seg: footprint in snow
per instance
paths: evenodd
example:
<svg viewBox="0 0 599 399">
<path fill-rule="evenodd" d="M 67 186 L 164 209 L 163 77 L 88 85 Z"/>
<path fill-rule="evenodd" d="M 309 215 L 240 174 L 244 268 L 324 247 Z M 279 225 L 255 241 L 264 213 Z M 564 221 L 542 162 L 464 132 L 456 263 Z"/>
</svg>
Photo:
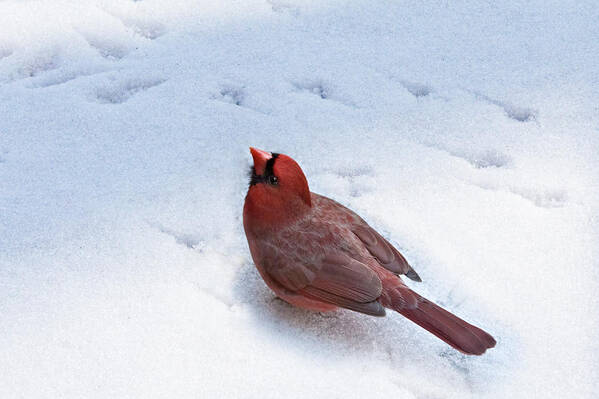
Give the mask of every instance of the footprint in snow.
<svg viewBox="0 0 599 399">
<path fill-rule="evenodd" d="M 524 189 L 515 187 L 510 189 L 511 192 L 522 197 L 532 202 L 535 206 L 543 208 L 559 208 L 564 206 L 567 201 L 567 192 L 563 190 L 545 190 L 537 191 L 529 189 Z"/>
<path fill-rule="evenodd" d="M 332 85 L 326 83 L 320 79 L 313 80 L 298 82 L 292 82 L 292 84 L 298 91 L 305 92 L 309 93 L 323 100 L 327 100 L 331 101 L 350 107 L 354 108 L 358 108 L 354 103 L 343 98 L 336 94 L 332 86 Z"/>
<path fill-rule="evenodd" d="M 266 1 L 271 5 L 273 12 L 281 14 L 286 13 L 290 15 L 295 17 L 299 16 L 300 12 L 298 7 L 289 2 L 277 0 L 270 0 Z"/>
<path fill-rule="evenodd" d="M 166 29 L 164 25 L 157 21 L 152 21 L 137 19 L 133 17 L 122 17 L 116 14 L 109 13 L 110 15 L 119 20 L 125 26 L 130 29 L 136 34 L 146 39 L 153 40 L 165 34 L 166 33 Z M 135 2 L 142 1 L 140 0 L 132 0 Z"/>
<path fill-rule="evenodd" d="M 151 223 L 152 226 L 162 233 L 167 235 L 173 238 L 176 243 L 184 246 L 190 249 L 199 249 L 201 253 L 204 242 L 196 235 L 194 234 L 183 233 L 175 231 L 160 224 L 156 223 Z"/>
<path fill-rule="evenodd" d="M 299 90 L 307 91 L 315 95 L 316 95 L 322 99 L 328 99 L 330 95 L 330 89 L 324 82 L 320 80 L 315 81 L 299 83 L 297 82 L 292 84 Z"/>
<path fill-rule="evenodd" d="M 526 122 L 533 121 L 537 119 L 537 111 L 529 108 L 521 107 L 509 104 L 504 103 L 503 107 L 506 113 L 510 118 L 520 122 Z"/>
<path fill-rule="evenodd" d="M 265 115 L 270 115 L 270 110 L 261 108 L 262 104 L 257 104 L 253 102 L 244 86 L 226 84 L 221 86 L 221 88 L 210 95 L 210 99 L 224 103 L 229 104 L 254 112 Z"/>
<path fill-rule="evenodd" d="M 492 168 L 499 168 L 509 166 L 512 162 L 511 158 L 507 155 L 495 150 L 488 150 L 481 152 L 456 152 L 448 151 L 451 155 L 465 160 L 477 169 Z"/>
<path fill-rule="evenodd" d="M 477 169 L 509 167 L 512 163 L 512 158 L 508 155 L 500 151 L 493 149 L 482 150 L 466 149 L 449 149 L 437 144 L 430 144 L 429 147 L 449 154 L 454 157 L 459 158 L 464 160 Z"/>
<path fill-rule="evenodd" d="M 528 107 L 524 107 L 515 105 L 507 102 L 497 100 L 476 91 L 468 90 L 471 93 L 477 98 L 486 102 L 497 106 L 502 108 L 508 117 L 519 122 L 528 122 L 537 120 L 538 115 L 538 111 Z"/>
<path fill-rule="evenodd" d="M 19 66 L 16 70 L 9 74 L 8 81 L 14 81 L 38 76 L 46 72 L 59 68 L 58 54 L 46 54 L 44 55 L 39 55 L 35 58 Z"/>
<path fill-rule="evenodd" d="M 361 165 L 357 166 L 342 166 L 323 170 L 324 173 L 332 175 L 336 178 L 344 181 L 343 187 L 346 187 L 349 191 L 349 196 L 355 198 L 359 197 L 366 193 L 371 192 L 373 184 L 372 179 L 375 175 L 373 167 L 369 165 Z"/>
<path fill-rule="evenodd" d="M 152 22 L 138 21 L 127 26 L 134 30 L 134 32 L 143 37 L 150 40 L 154 40 L 166 33 L 166 28 L 161 24 L 157 22 Z"/>
<path fill-rule="evenodd" d="M 109 40 L 101 36 L 92 35 L 83 33 L 81 34 L 84 38 L 90 47 L 97 51 L 103 58 L 110 60 L 119 60 L 125 57 L 131 51 L 130 47 L 122 43 L 118 43 L 112 40 Z"/>
<path fill-rule="evenodd" d="M 363 165 L 354 167 L 349 166 L 345 167 L 344 166 L 334 169 L 333 172 L 340 177 L 345 178 L 353 178 L 365 176 L 370 176 L 368 177 L 374 176 L 374 169 L 369 165 Z"/>
<path fill-rule="evenodd" d="M 244 106 L 245 92 L 243 87 L 227 86 L 223 86 L 218 92 L 218 93 L 211 96 L 213 99 L 238 106 Z"/>
<path fill-rule="evenodd" d="M 546 208 L 556 208 L 563 207 L 569 198 L 566 191 L 559 189 L 538 188 L 524 187 L 520 185 L 498 183 L 494 180 L 484 180 L 476 182 L 468 181 L 472 184 L 483 189 L 502 192 L 508 192 L 521 198 L 531 202 L 537 207 Z M 478 169 L 501 168 L 510 167 L 513 163 L 512 158 L 508 155 L 496 150 L 490 150 L 479 152 L 475 152 L 464 150 L 449 150 L 436 146 L 430 146 L 448 153 L 452 156 L 463 159 Z"/>
<path fill-rule="evenodd" d="M 408 92 L 417 98 L 423 97 L 427 96 L 433 92 L 433 90 L 430 86 L 419 83 L 405 81 L 403 79 L 400 83 Z"/>
<path fill-rule="evenodd" d="M 538 188 L 538 189 L 513 185 L 498 185 L 492 182 L 482 183 L 471 183 L 483 189 L 488 190 L 502 192 L 507 192 L 530 202 L 535 206 L 541 208 L 559 208 L 564 207 L 568 200 L 568 196 L 566 191 L 558 189 L 548 189 Z"/>
<path fill-rule="evenodd" d="M 33 89 L 44 88 L 60 85 L 82 77 L 97 75 L 106 71 L 105 69 L 99 68 L 95 70 L 71 70 L 71 71 L 60 69 L 40 76 L 31 81 L 28 87 Z"/>
<path fill-rule="evenodd" d="M 100 103 L 107 104 L 118 104 L 123 103 L 128 100 L 133 96 L 139 93 L 148 90 L 163 83 L 168 79 L 160 78 L 134 78 L 118 82 L 111 86 L 101 87 L 95 90 L 95 100 Z"/>
</svg>

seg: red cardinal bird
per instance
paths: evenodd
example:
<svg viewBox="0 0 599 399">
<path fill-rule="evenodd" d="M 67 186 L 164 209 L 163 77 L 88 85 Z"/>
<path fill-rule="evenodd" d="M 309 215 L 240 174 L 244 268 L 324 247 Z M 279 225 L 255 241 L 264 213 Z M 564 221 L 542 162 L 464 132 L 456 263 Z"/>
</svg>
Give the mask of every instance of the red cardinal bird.
<svg viewBox="0 0 599 399">
<path fill-rule="evenodd" d="M 328 311 L 340 307 L 375 316 L 385 316 L 385 307 L 398 312 L 463 353 L 478 355 L 495 346 L 496 342 L 492 336 L 427 300 L 406 286 L 399 275 L 404 275 L 412 280 L 421 281 L 418 275 L 397 249 L 356 214 L 342 205 L 326 197 L 310 192 L 306 177 L 297 163 L 289 156 L 250 148 L 254 161 L 249 188 L 245 201 L 243 215 L 244 227 L 252 257 L 261 276 L 278 297 L 293 305 L 317 311 Z"/>
</svg>

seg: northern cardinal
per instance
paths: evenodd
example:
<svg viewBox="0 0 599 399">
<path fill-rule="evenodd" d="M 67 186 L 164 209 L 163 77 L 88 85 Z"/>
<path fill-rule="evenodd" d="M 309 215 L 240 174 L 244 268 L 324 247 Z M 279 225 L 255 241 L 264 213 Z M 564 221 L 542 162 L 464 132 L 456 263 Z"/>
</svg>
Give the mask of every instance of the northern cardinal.
<svg viewBox="0 0 599 399">
<path fill-rule="evenodd" d="M 251 254 L 260 275 L 277 296 L 293 305 L 316 311 L 329 311 L 339 307 L 375 316 L 385 316 L 385 308 L 395 310 L 464 354 L 480 355 L 497 344 L 492 336 L 440 307 L 408 288 L 401 279 L 400 274 L 418 282 L 422 280 L 399 251 L 355 213 L 332 199 L 310 192 L 307 180 L 299 165 L 289 156 L 250 148 L 254 163 L 251 172 L 250 183 L 243 210 L 243 223 Z"/>
</svg>

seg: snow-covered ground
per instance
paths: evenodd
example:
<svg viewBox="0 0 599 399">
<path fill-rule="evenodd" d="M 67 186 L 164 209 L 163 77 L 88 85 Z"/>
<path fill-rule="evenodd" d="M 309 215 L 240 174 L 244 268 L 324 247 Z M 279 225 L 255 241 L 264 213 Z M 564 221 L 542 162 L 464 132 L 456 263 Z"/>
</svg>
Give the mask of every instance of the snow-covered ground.
<svg viewBox="0 0 599 399">
<path fill-rule="evenodd" d="M 0 398 L 367 398 L 590 398 L 599 395 L 599 9 L 597 1 L 466 2 L 403 2 L 266 0 L 238 1 L 8 1 L 0 2 Z M 303 166 L 313 191 L 333 197 L 358 212 L 397 245 L 424 279 L 414 289 L 495 335 L 499 344 L 482 357 L 465 357 L 395 313 L 381 320 L 343 311 L 324 316 L 293 308 L 274 298 L 253 267 L 241 224 L 251 146 L 290 154 Z"/>
</svg>

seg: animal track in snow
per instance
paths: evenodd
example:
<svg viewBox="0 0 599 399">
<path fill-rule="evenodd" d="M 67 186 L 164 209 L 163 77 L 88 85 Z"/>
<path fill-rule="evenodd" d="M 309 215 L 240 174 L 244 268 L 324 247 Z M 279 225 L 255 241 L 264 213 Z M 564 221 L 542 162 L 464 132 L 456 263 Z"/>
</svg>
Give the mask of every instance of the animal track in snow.
<svg viewBox="0 0 599 399">
<path fill-rule="evenodd" d="M 299 16 L 300 12 L 298 7 L 290 3 L 284 1 L 278 0 L 266 0 L 271 6 L 273 12 L 278 13 L 287 13 L 295 17 Z"/>
<path fill-rule="evenodd" d="M 510 191 L 515 194 L 534 203 L 537 207 L 548 208 L 556 208 L 563 207 L 567 200 L 567 193 L 563 190 L 548 190 L 537 192 L 533 190 L 520 188 L 511 188 Z"/>
<path fill-rule="evenodd" d="M 121 24 L 132 31 L 136 34 L 146 39 L 153 40 L 163 35 L 166 31 L 164 25 L 157 21 L 145 20 L 130 16 L 126 16 L 120 15 L 105 8 L 102 11 L 120 21 Z M 140 0 L 132 0 L 135 2 L 142 1 Z"/>
<path fill-rule="evenodd" d="M 100 37 L 95 37 L 88 35 L 83 35 L 89 46 L 93 48 L 104 58 L 108 59 L 117 60 L 121 59 L 127 55 L 131 51 L 127 46 L 113 42 L 105 40 Z"/>
<path fill-rule="evenodd" d="M 99 69 L 95 71 L 56 71 L 59 73 L 50 73 L 40 77 L 31 82 L 29 88 L 44 88 L 63 84 L 81 77 L 90 76 L 94 75 L 99 74 L 106 70 Z"/>
<path fill-rule="evenodd" d="M 108 104 L 116 104 L 123 103 L 139 92 L 145 91 L 160 84 L 164 83 L 166 79 L 157 78 L 149 79 L 138 78 L 136 79 L 131 79 L 123 82 L 112 87 L 104 87 L 96 89 L 95 97 L 98 102 Z"/>
<path fill-rule="evenodd" d="M 322 81 L 323 80 L 318 79 L 318 80 L 307 81 L 301 82 L 292 82 L 293 85 L 297 90 L 310 93 L 324 100 L 329 100 L 353 108 L 357 108 L 356 104 L 338 97 L 334 93 L 334 91 L 331 86 Z"/>
<path fill-rule="evenodd" d="M 364 176 L 374 176 L 374 169 L 369 165 L 361 165 L 363 166 L 351 167 L 340 167 L 331 171 L 342 178 L 352 178 Z"/>
<path fill-rule="evenodd" d="M 212 95 L 212 98 L 226 103 L 233 104 L 237 106 L 243 106 L 244 104 L 245 93 L 243 87 L 225 86 L 216 94 Z"/>
<path fill-rule="evenodd" d="M 513 119 L 520 122 L 528 122 L 537 120 L 538 112 L 531 108 L 524 107 L 513 105 L 513 104 L 497 100 L 478 92 L 468 90 L 478 98 L 484 101 L 497 106 L 501 107 L 509 118 Z"/>
<path fill-rule="evenodd" d="M 472 181 L 468 178 L 467 182 L 483 189 L 510 193 L 533 203 L 535 206 L 545 208 L 555 208 L 564 206 L 568 198 L 566 191 L 558 189 L 526 187 L 519 185 L 488 180 L 489 176 L 485 175 L 478 176 L 485 180 Z M 498 168 L 510 167 L 513 161 L 510 156 L 495 150 L 488 150 L 479 152 L 462 150 L 450 150 L 434 145 L 430 145 L 431 148 L 446 152 L 452 156 L 465 160 L 477 169 Z"/>
<path fill-rule="evenodd" d="M 256 104 L 252 103 L 244 86 L 225 84 L 218 90 L 210 95 L 210 99 L 224 103 L 233 105 L 247 110 L 265 115 L 270 115 L 270 111 L 261 109 Z"/>
<path fill-rule="evenodd" d="M 66 83 L 77 78 L 80 75 L 73 73 L 68 73 L 70 74 L 65 74 L 44 79 L 33 84 L 31 87 L 36 88 L 42 88 L 49 87 Z"/>
<path fill-rule="evenodd" d="M 124 20 L 124 24 L 129 27 L 137 34 L 145 38 L 150 40 L 154 40 L 159 37 L 165 34 L 166 30 L 164 26 L 157 22 L 138 21 L 129 23 Z"/>
<path fill-rule="evenodd" d="M 433 91 L 431 87 L 423 84 L 401 80 L 400 84 L 414 96 L 418 98 L 426 96 L 432 93 Z"/>
<path fill-rule="evenodd" d="M 493 168 L 498 168 L 510 166 L 512 160 L 510 156 L 493 149 L 482 150 L 478 151 L 471 149 L 449 149 L 437 144 L 427 144 L 428 147 L 447 153 L 450 155 L 464 160 L 477 169 Z"/>
<path fill-rule="evenodd" d="M 154 227 L 158 229 L 160 232 L 170 236 L 175 239 L 175 242 L 184 246 L 190 249 L 198 249 L 203 247 L 204 242 L 195 236 L 196 235 L 190 234 L 180 233 L 165 227 L 165 226 L 158 224 L 154 224 Z"/>
<path fill-rule="evenodd" d="M 372 183 L 371 178 L 375 175 L 374 170 L 371 165 L 361 165 L 354 167 L 347 167 L 343 166 L 326 170 L 325 171 L 349 183 L 347 186 L 350 196 L 355 198 L 372 191 Z"/>
<path fill-rule="evenodd" d="M 300 90 L 304 90 L 318 96 L 322 99 L 328 99 L 330 94 L 330 89 L 321 81 L 314 81 L 307 83 L 292 83 L 296 88 Z"/>
<path fill-rule="evenodd" d="M 510 185 L 506 186 L 493 184 L 477 183 L 472 183 L 483 189 L 488 190 L 508 192 L 532 203 L 536 206 L 542 208 L 559 208 L 564 206 L 568 198 L 566 191 L 557 189 L 537 189 L 525 187 L 513 186 Z"/>
<path fill-rule="evenodd" d="M 59 67 L 56 54 L 50 55 L 41 55 L 36 58 L 30 62 L 28 62 L 21 66 L 16 72 L 17 77 L 16 75 L 12 80 L 34 77 L 39 75 L 45 72 L 57 69 Z"/>
<path fill-rule="evenodd" d="M 505 111 L 509 117 L 515 120 L 522 122 L 526 122 L 536 120 L 537 116 L 537 112 L 529 108 L 525 108 L 516 106 L 509 104 L 504 104 L 503 106 Z"/>
<path fill-rule="evenodd" d="M 464 159 L 476 168 L 481 169 L 493 167 L 498 168 L 508 166 L 512 161 L 510 157 L 500 152 L 493 150 L 489 150 L 482 152 L 475 152 L 447 151 L 450 155 Z"/>
</svg>

